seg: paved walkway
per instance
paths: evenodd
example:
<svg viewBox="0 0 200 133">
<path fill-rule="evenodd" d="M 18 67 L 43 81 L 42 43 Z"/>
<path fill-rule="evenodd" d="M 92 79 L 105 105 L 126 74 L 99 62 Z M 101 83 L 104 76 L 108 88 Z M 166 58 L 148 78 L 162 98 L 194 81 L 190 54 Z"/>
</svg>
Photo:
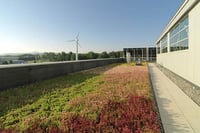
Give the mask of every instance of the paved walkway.
<svg viewBox="0 0 200 133">
<path fill-rule="evenodd" d="M 156 98 L 158 105 L 159 110 L 161 117 L 161 121 L 162 121 L 165 132 L 166 133 L 200 133 L 200 107 L 195 103 L 178 87 L 170 80 L 152 63 L 149 63 L 149 68 L 151 76 L 152 83 L 155 93 Z"/>
</svg>

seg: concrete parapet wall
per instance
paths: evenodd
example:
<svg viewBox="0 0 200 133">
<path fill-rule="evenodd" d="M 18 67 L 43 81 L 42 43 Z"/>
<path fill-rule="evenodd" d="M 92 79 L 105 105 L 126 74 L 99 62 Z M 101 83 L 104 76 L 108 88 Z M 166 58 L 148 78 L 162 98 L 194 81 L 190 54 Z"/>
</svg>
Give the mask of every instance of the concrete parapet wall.
<svg viewBox="0 0 200 133">
<path fill-rule="evenodd" d="M 117 58 L 119 59 L 101 59 L 91 60 L 75 61 L 59 62 L 49 63 L 31 64 L 11 65 L 5 65 L 0 66 L 0 90 L 1 90 L 18 86 L 42 80 L 51 78 L 62 75 L 79 71 L 97 67 L 107 65 L 109 64 L 122 62 L 124 60 L 121 58 Z"/>
</svg>

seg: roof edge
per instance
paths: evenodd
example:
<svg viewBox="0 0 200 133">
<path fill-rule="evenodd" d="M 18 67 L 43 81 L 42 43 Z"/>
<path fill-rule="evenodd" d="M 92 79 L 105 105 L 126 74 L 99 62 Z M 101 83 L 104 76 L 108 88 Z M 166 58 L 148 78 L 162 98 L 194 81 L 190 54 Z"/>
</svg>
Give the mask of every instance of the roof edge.
<svg viewBox="0 0 200 133">
<path fill-rule="evenodd" d="M 178 10 L 172 18 L 164 29 L 161 33 L 159 37 L 156 41 L 156 44 L 160 41 L 163 36 L 173 27 L 176 23 L 188 13 L 200 0 L 185 0 Z"/>
</svg>

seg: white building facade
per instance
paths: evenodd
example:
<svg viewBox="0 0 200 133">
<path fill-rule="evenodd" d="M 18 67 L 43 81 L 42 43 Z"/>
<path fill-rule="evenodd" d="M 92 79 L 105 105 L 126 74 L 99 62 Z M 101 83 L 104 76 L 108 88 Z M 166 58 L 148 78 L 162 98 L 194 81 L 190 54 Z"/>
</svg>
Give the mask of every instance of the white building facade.
<svg viewBox="0 0 200 133">
<path fill-rule="evenodd" d="M 166 27 L 156 42 L 157 48 L 157 63 L 173 72 L 187 80 L 200 87 L 200 4 L 199 0 L 185 0 L 184 2 L 177 12 Z"/>
</svg>

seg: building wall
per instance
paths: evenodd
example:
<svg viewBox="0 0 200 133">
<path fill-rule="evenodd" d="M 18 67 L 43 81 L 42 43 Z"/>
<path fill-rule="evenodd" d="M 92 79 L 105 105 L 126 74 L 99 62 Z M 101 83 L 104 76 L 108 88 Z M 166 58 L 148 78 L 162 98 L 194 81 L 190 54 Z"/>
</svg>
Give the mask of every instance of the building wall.
<svg viewBox="0 0 200 133">
<path fill-rule="evenodd" d="M 173 72 L 184 78 L 193 83 L 199 86 L 200 86 L 200 41 L 200 16 L 199 18 L 200 12 L 200 3 L 197 3 L 195 7 L 188 13 L 189 22 L 188 26 L 189 26 L 188 36 L 189 40 L 188 45 L 189 45 L 189 49 L 172 52 L 157 54 L 157 63 L 167 68 Z"/>
<path fill-rule="evenodd" d="M 199 85 L 200 87 L 200 4 L 199 2 L 189 14 L 190 18 L 189 25 L 190 25 L 189 32 L 189 44 L 191 47 L 190 53 L 191 55 L 191 68 L 190 68 L 193 72 L 191 77 L 193 77 L 193 81 Z"/>
</svg>

